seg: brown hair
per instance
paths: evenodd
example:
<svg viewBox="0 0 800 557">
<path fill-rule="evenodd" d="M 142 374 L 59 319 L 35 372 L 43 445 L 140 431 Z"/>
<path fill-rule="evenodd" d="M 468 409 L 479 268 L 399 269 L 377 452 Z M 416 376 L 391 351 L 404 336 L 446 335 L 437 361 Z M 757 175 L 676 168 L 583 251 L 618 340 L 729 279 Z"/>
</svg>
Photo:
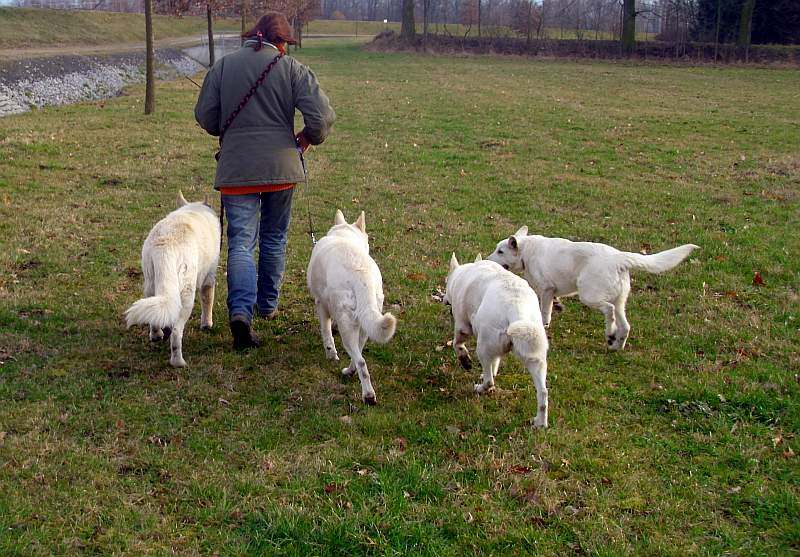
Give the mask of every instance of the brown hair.
<svg viewBox="0 0 800 557">
<path fill-rule="evenodd" d="M 296 41 L 293 36 L 291 27 L 285 15 L 279 12 L 271 11 L 263 15 L 258 21 L 255 26 L 248 31 L 242 34 L 242 37 L 249 38 L 256 38 L 260 36 L 268 42 L 276 45 L 281 43 L 296 44 Z"/>
</svg>

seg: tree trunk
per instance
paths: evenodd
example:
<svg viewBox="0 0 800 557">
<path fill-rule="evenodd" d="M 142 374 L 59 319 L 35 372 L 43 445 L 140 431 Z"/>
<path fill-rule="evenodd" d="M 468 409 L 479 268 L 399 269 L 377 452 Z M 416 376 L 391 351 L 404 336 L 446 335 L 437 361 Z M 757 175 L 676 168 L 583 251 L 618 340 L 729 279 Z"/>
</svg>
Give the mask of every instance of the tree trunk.
<svg viewBox="0 0 800 557">
<path fill-rule="evenodd" d="M 248 0 L 241 0 L 241 34 L 244 35 L 245 32 L 248 31 L 247 26 L 248 4 L 249 4 Z M 242 35 L 241 40 L 241 45 L 243 45 L 245 40 Z"/>
<path fill-rule="evenodd" d="M 154 81 L 154 49 L 152 20 L 153 4 L 153 0 L 144 0 L 145 14 L 146 40 L 146 83 L 144 113 L 147 115 L 152 114 L 155 110 Z"/>
<path fill-rule="evenodd" d="M 748 49 L 751 43 L 751 37 L 752 21 L 755 3 L 755 0 L 745 0 L 742 6 L 737 44 L 738 47 Z"/>
<path fill-rule="evenodd" d="M 414 0 L 402 0 L 402 18 L 400 38 L 405 41 L 413 41 L 415 37 L 414 6 Z"/>
<path fill-rule="evenodd" d="M 213 29 L 212 8 L 210 1 L 206 6 L 207 10 L 207 27 L 208 37 L 209 59 L 209 67 L 213 66 L 215 62 L 215 50 Z"/>
<path fill-rule="evenodd" d="M 621 36 L 622 50 L 624 55 L 629 56 L 633 54 L 635 50 L 635 23 L 636 13 L 635 0 L 624 0 L 623 9 L 623 26 Z"/>
<path fill-rule="evenodd" d="M 718 59 L 719 40 L 720 34 L 721 5 L 721 0 L 717 0 L 716 13 L 715 33 L 714 52 L 714 62 L 716 63 Z"/>
<path fill-rule="evenodd" d="M 526 45 L 528 49 L 530 48 L 532 31 L 532 22 L 531 18 L 532 12 L 532 7 L 533 5 L 532 0 L 528 0 L 527 21 L 526 31 L 527 29 Z"/>
<path fill-rule="evenodd" d="M 430 0 L 423 0 L 423 43 L 427 45 L 429 18 Z"/>
<path fill-rule="evenodd" d="M 298 18 L 296 23 L 294 37 L 297 41 L 296 48 L 302 48 L 303 25 Z"/>
</svg>

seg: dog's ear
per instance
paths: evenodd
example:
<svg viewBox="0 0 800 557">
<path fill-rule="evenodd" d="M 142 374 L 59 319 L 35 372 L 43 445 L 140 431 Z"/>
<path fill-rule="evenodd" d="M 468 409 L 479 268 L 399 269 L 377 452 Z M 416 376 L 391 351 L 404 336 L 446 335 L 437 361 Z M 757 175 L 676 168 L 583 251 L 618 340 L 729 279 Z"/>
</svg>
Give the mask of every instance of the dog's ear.
<svg viewBox="0 0 800 557">
<path fill-rule="evenodd" d="M 353 224 L 364 233 L 366 233 L 365 226 L 365 213 L 366 212 L 362 211 L 358 218 Z"/>
<path fill-rule="evenodd" d="M 514 252 L 518 252 L 519 246 L 518 241 L 516 236 L 510 236 L 508 240 L 508 245 L 510 249 Z"/>
<path fill-rule="evenodd" d="M 346 221 L 344 216 L 341 210 L 337 209 L 335 217 L 334 222 L 335 225 L 346 224 Z"/>
<path fill-rule="evenodd" d="M 476 263 L 482 261 L 482 257 L 480 253 L 478 253 L 474 261 Z"/>
<path fill-rule="evenodd" d="M 454 252 L 453 252 L 451 256 L 449 268 L 450 272 L 454 270 L 459 267 L 459 263 Z"/>
<path fill-rule="evenodd" d="M 523 226 L 518 229 L 518 231 L 513 235 L 518 238 L 524 237 L 528 235 L 528 228 L 527 226 Z"/>
<path fill-rule="evenodd" d="M 181 191 L 179 190 L 176 202 L 178 208 L 182 207 L 188 204 L 188 202 L 184 197 Z"/>
</svg>

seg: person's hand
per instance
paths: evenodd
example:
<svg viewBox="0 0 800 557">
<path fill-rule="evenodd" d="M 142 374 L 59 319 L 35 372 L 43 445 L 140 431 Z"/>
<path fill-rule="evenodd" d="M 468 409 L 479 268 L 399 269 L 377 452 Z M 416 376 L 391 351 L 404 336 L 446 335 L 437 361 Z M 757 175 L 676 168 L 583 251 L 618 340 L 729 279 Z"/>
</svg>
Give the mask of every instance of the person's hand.
<svg viewBox="0 0 800 557">
<path fill-rule="evenodd" d="M 295 136 L 295 140 L 297 148 L 303 153 L 310 147 L 310 144 L 303 132 L 301 131 Z"/>
</svg>

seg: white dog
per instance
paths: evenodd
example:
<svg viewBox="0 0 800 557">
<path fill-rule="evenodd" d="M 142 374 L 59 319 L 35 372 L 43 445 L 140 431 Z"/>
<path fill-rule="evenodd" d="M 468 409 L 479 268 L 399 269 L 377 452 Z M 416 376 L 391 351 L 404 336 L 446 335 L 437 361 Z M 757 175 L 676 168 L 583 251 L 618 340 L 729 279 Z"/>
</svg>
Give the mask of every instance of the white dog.
<svg viewBox="0 0 800 557">
<path fill-rule="evenodd" d="M 540 298 L 543 324 L 549 326 L 554 297 L 578 294 L 582 303 L 601 312 L 605 317 L 605 337 L 610 350 L 623 349 L 631 329 L 625 314 L 626 303 L 630 290 L 630 269 L 639 269 L 654 273 L 661 273 L 673 268 L 683 261 L 698 245 L 688 244 L 650 255 L 620 251 L 605 244 L 586 242 L 574 242 L 560 238 L 550 238 L 537 235 L 527 236 L 528 228 L 524 225 L 516 234 L 498 243 L 496 249 L 488 258 L 515 272 L 522 271 L 526 279 Z"/>
<path fill-rule="evenodd" d="M 444 300 L 451 305 L 454 322 L 454 333 L 453 346 L 463 369 L 471 369 L 471 360 L 464 343 L 467 337 L 474 334 L 477 338 L 477 354 L 483 369 L 482 383 L 474 384 L 475 393 L 481 394 L 492 390 L 502 356 L 512 351 L 523 363 L 533 378 L 537 394 L 537 411 L 534 421 L 535 427 L 547 427 L 548 417 L 548 394 L 546 383 L 548 343 L 537 298 L 534 292 L 524 280 L 491 261 L 482 261 L 479 254 L 474 263 L 460 266 L 454 253 L 451 258 Z"/>
<path fill-rule="evenodd" d="M 179 191 L 178 209 L 172 212 L 154 226 L 146 238 L 142 251 L 142 265 L 145 297 L 134 303 L 125 313 L 127 326 L 138 324 L 150 324 L 150 340 L 155 341 L 171 336 L 171 350 L 170 365 L 177 367 L 186 366 L 182 353 L 182 338 L 184 327 L 193 309 L 196 289 L 200 291 L 201 303 L 201 329 L 211 329 L 216 271 L 219 258 L 221 230 L 217 215 L 210 206 L 202 202 L 188 203 Z"/>
<path fill-rule="evenodd" d="M 381 314 L 384 298 L 380 269 L 369 254 L 368 237 L 365 230 L 365 216 L 364 211 L 352 225 L 347 223 L 341 211 L 337 209 L 334 225 L 322 239 L 313 248 L 307 272 L 308 287 L 315 300 L 316 312 L 320 322 L 321 335 L 327 358 L 335 361 L 339 360 L 332 334 L 331 319 L 336 323 L 345 349 L 351 359 L 350 365 L 341 372 L 348 377 L 357 371 L 362 386 L 362 400 L 369 405 L 376 405 L 376 397 L 362 352 L 367 338 L 380 343 L 387 343 L 395 333 L 397 319 L 390 313 Z"/>
</svg>

